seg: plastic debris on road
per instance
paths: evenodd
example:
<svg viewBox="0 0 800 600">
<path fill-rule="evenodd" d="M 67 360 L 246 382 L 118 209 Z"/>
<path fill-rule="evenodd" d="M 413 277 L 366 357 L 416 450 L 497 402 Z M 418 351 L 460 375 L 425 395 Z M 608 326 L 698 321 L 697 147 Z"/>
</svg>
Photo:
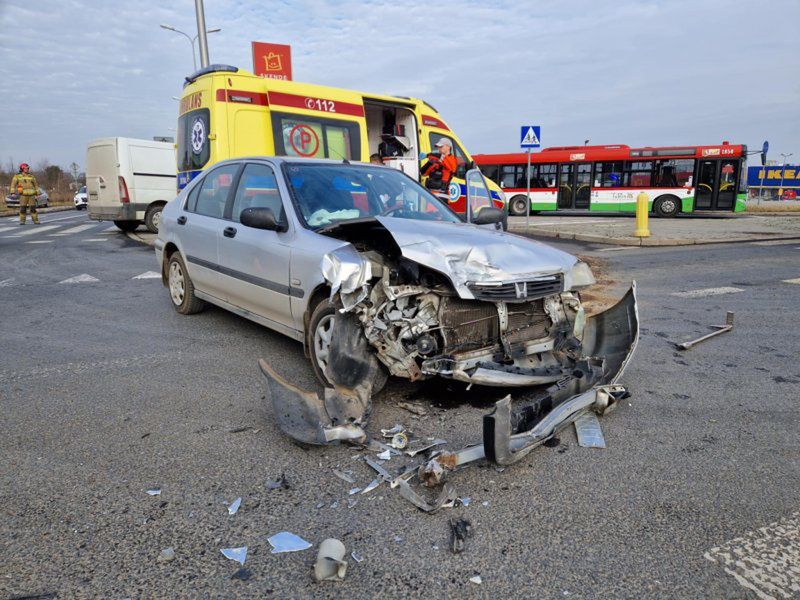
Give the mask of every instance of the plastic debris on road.
<svg viewBox="0 0 800 600">
<path fill-rule="evenodd" d="M 600 448 L 606 448 L 606 445 L 600 423 L 595 413 L 591 412 L 586 412 L 577 418 L 574 422 L 578 443 L 581 447 Z"/>
<path fill-rule="evenodd" d="M 175 559 L 175 553 L 173 547 L 169 547 L 162 550 L 157 558 L 158 562 L 169 562 Z"/>
<path fill-rule="evenodd" d="M 235 561 L 243 565 L 245 563 L 247 555 L 247 547 L 238 547 L 236 548 L 226 548 L 220 550 L 223 555 L 227 558 L 231 560 Z"/>
<path fill-rule="evenodd" d="M 371 491 L 379 486 L 382 482 L 382 478 L 378 477 L 368 484 L 361 492 L 361 494 L 365 494 Z"/>
<path fill-rule="evenodd" d="M 405 432 L 401 432 L 392 436 L 390 446 L 396 449 L 401 450 L 405 449 L 409 443 L 409 439 Z"/>
<path fill-rule="evenodd" d="M 156 496 L 161 494 L 161 489 L 150 489 L 152 490 L 147 490 L 146 493 L 151 496 Z"/>
<path fill-rule="evenodd" d="M 229 505 L 227 506 L 228 514 L 231 515 L 235 515 L 237 512 L 241 504 L 242 499 L 240 497 L 235 500 Z"/>
<path fill-rule="evenodd" d="M 348 493 L 349 495 L 353 495 L 358 493 L 362 490 L 361 489 L 360 487 L 356 487 L 351 489 L 350 489 Z"/>
<path fill-rule="evenodd" d="M 356 483 L 354 479 L 349 473 L 346 473 L 337 469 L 333 469 L 333 474 L 340 479 L 350 484 Z"/>
<path fill-rule="evenodd" d="M 268 540 L 273 549 L 271 551 L 272 554 L 301 551 L 312 547 L 312 544 L 292 533 L 284 531 L 271 536 Z"/>
<path fill-rule="evenodd" d="M 314 576 L 317 582 L 326 581 L 340 581 L 344 579 L 347 570 L 348 564 L 345 558 L 346 550 L 344 544 L 339 540 L 330 538 L 323 541 L 320 545 L 316 561 L 314 567 Z"/>
<path fill-rule="evenodd" d="M 378 454 L 377 455 L 378 459 L 386 461 L 391 459 L 391 453 L 388 449 Z"/>
<path fill-rule="evenodd" d="M 231 579 L 235 579 L 243 581 L 246 581 L 250 579 L 252 575 L 252 573 L 249 569 L 242 567 L 235 572 L 231 575 Z"/>
<path fill-rule="evenodd" d="M 482 579 L 480 575 L 476 575 L 468 579 L 470 582 L 478 585 L 482 584 Z"/>
<path fill-rule="evenodd" d="M 355 551 L 353 551 L 352 553 L 351 551 L 351 556 L 356 563 L 360 563 L 364 561 L 365 559 L 364 557 Z"/>
<path fill-rule="evenodd" d="M 469 520 L 461 518 L 451 518 L 449 522 L 451 533 L 451 549 L 453 553 L 459 553 L 464 551 L 466 544 L 466 540 L 474 535 L 471 522 Z"/>
<path fill-rule="evenodd" d="M 271 490 L 280 489 L 289 489 L 290 486 L 286 478 L 285 473 L 281 473 L 280 477 L 275 480 L 269 480 L 267 483 L 267 488 Z"/>
<path fill-rule="evenodd" d="M 471 498 L 469 497 L 460 497 L 456 499 L 458 503 L 460 503 L 462 506 L 467 507 L 469 506 L 471 502 Z"/>
<path fill-rule="evenodd" d="M 404 432 L 405 428 L 399 424 L 395 424 L 392 428 L 388 429 L 381 429 L 381 433 L 383 437 L 387 438 L 391 438 L 395 435 Z"/>
</svg>

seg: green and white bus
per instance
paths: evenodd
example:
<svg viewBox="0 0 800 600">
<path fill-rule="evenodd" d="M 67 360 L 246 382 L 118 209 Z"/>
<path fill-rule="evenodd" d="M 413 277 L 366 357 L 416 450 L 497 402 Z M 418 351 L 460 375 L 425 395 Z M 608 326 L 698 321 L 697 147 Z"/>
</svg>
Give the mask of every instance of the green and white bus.
<svg viewBox="0 0 800 600">
<path fill-rule="evenodd" d="M 724 143 L 712 146 L 654 147 L 634 148 L 624 145 L 558 147 L 546 148 L 530 156 L 530 197 L 526 198 L 528 190 L 526 175 L 528 155 L 524 153 L 473 155 L 474 160 L 486 177 L 496 182 L 504 192 L 511 215 L 525 215 L 527 209 L 533 212 L 546 211 L 577 210 L 615 212 L 635 212 L 637 196 L 643 191 L 649 196 L 651 211 L 662 217 L 673 217 L 682 212 L 711 211 L 742 212 L 745 207 L 746 190 L 745 186 L 747 146 Z"/>
</svg>

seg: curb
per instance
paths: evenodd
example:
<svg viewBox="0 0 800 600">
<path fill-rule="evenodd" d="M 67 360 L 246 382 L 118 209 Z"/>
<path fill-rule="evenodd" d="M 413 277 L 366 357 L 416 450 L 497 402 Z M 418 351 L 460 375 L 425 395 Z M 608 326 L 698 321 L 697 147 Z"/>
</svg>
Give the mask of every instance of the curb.
<svg viewBox="0 0 800 600">
<path fill-rule="evenodd" d="M 52 206 L 54 207 L 43 208 L 38 210 L 38 214 L 44 214 L 58 212 L 64 212 L 70 210 L 78 212 L 83 212 L 81 211 L 76 211 L 75 206 Z M 14 216 L 19 214 L 19 210 L 9 209 L 2 209 L 0 212 L 0 217 L 5 217 Z"/>
<path fill-rule="evenodd" d="M 527 232 L 510 227 L 509 232 L 525 236 L 536 236 L 610 245 L 623 246 L 661 247 L 676 246 L 699 245 L 754 242 L 761 241 L 800 240 L 800 236 L 795 235 L 785 236 L 778 236 L 742 237 L 722 239 L 708 239 L 700 238 L 684 239 L 621 237 L 615 238 L 585 234 L 532 229 Z"/>
</svg>

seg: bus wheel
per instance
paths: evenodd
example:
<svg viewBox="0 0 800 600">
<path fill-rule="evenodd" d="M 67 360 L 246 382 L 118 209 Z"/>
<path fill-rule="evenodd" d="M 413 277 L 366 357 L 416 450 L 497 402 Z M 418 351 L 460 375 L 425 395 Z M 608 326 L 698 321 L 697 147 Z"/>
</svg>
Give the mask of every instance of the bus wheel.
<svg viewBox="0 0 800 600">
<path fill-rule="evenodd" d="M 526 197 L 522 195 L 517 195 L 512 198 L 509 203 L 509 211 L 511 215 L 516 216 L 525 216 L 528 205 Z"/>
<path fill-rule="evenodd" d="M 671 196 L 661 196 L 655 200 L 653 209 L 659 217 L 675 217 L 680 211 L 680 202 L 678 198 L 670 195 Z"/>
</svg>

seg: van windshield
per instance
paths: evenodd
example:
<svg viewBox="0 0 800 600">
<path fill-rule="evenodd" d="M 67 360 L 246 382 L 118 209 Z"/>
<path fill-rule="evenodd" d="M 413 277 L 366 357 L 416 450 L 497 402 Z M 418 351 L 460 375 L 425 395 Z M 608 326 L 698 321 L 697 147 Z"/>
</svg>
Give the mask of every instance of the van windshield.
<svg viewBox="0 0 800 600">
<path fill-rule="evenodd" d="M 310 164 L 287 163 L 284 167 L 287 181 L 298 213 L 309 228 L 319 229 L 339 222 L 378 216 L 387 216 L 417 220 L 452 222 L 460 222 L 457 216 L 428 191 L 416 182 L 397 170 L 379 166 Z"/>
</svg>

